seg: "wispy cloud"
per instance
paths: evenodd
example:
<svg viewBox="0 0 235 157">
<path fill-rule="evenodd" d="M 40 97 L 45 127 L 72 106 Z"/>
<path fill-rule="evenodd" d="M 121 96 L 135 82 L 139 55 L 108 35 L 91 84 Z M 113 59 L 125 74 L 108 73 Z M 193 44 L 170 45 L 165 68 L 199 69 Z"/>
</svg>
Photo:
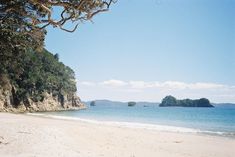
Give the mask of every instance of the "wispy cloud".
<svg viewBox="0 0 235 157">
<path fill-rule="evenodd" d="M 165 88 L 181 89 L 213 89 L 224 88 L 227 86 L 225 85 L 213 83 L 201 83 L 203 82 L 191 83 L 180 82 L 174 81 L 165 81 L 167 82 L 160 83 L 160 87 L 161 86 Z"/>
<path fill-rule="evenodd" d="M 79 93 L 86 91 L 85 97 L 92 97 L 92 96 L 97 98 L 96 95 L 99 95 L 99 98 L 103 98 L 120 100 L 125 100 L 129 99 L 134 100 L 142 100 L 159 101 L 165 96 L 170 94 L 175 96 L 179 98 L 183 98 L 187 97 L 192 98 L 206 97 L 210 99 L 215 102 L 235 102 L 235 86 L 223 84 L 208 82 L 199 82 L 189 83 L 177 81 L 166 81 L 162 82 L 156 81 L 149 82 L 145 81 L 126 81 L 114 79 L 107 80 L 98 82 L 86 81 L 78 82 L 79 88 Z"/>
<path fill-rule="evenodd" d="M 192 83 L 188 83 L 176 81 L 155 82 L 137 81 L 125 81 L 113 79 L 100 82 L 83 81 L 80 83 L 81 85 L 90 86 L 100 85 L 108 87 L 116 87 L 114 88 L 126 87 L 135 89 L 139 89 L 158 88 L 177 89 L 179 90 L 184 89 L 214 89 L 229 88 L 229 86 L 227 85 L 212 83 L 200 82 Z M 234 88 L 234 86 L 231 86 L 231 88 Z"/>
<path fill-rule="evenodd" d="M 87 81 L 83 81 L 79 84 L 86 86 L 95 86 L 97 84 L 95 82 Z"/>
<path fill-rule="evenodd" d="M 110 80 L 105 81 L 98 83 L 105 86 L 116 87 L 122 87 L 128 85 L 128 83 L 124 81 L 112 79 Z"/>
<path fill-rule="evenodd" d="M 152 82 L 138 81 L 129 81 L 128 84 L 131 88 L 143 89 L 148 88 L 152 88 L 157 86 L 155 85 L 159 84 L 156 82 Z"/>
</svg>

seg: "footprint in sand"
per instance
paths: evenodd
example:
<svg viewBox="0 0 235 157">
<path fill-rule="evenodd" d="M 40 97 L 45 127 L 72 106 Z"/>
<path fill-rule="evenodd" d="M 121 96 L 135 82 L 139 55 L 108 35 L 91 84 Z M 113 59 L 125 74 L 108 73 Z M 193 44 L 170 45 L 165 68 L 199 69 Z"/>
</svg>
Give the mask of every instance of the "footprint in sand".
<svg viewBox="0 0 235 157">
<path fill-rule="evenodd" d="M 5 145 L 10 144 L 8 142 L 4 142 L 4 137 L 0 136 L 0 146 L 1 144 Z"/>
<path fill-rule="evenodd" d="M 174 141 L 174 143 L 182 143 L 184 141 Z"/>
</svg>

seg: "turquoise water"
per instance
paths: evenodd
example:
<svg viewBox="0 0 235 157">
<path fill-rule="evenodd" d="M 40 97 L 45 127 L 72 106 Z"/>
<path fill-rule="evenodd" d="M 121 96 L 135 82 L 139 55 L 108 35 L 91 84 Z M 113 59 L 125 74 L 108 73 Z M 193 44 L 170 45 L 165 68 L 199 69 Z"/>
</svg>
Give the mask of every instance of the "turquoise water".
<svg viewBox="0 0 235 157">
<path fill-rule="evenodd" d="M 144 127 L 151 126 L 153 129 L 153 126 L 157 126 L 158 130 L 162 126 L 170 126 L 169 128 L 163 127 L 166 131 L 183 131 L 186 129 L 191 129 L 187 132 L 199 132 L 204 133 L 217 134 L 227 136 L 235 136 L 235 107 L 225 107 L 205 108 L 194 108 L 172 107 L 159 107 L 156 105 L 152 105 L 147 107 L 141 106 L 128 107 L 128 106 L 123 104 L 117 105 L 104 105 L 100 104 L 96 106 L 89 107 L 85 110 L 77 111 L 71 111 L 51 113 L 46 113 L 52 116 L 72 118 L 76 118 L 84 120 L 90 120 L 94 122 L 110 122 L 108 123 L 120 122 L 117 124 L 125 124 L 125 126 L 132 126 L 132 124 L 138 124 L 138 126 Z"/>
</svg>

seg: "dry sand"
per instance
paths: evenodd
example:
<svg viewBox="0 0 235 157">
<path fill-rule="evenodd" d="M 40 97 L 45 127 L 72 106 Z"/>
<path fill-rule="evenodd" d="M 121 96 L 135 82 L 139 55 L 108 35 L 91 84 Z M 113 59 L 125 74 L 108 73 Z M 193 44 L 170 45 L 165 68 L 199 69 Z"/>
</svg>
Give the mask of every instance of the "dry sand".
<svg viewBox="0 0 235 157">
<path fill-rule="evenodd" d="M 0 113 L 0 157 L 235 157 L 235 139 L 231 139 L 224 137 L 205 135 L 163 132 L 138 128 L 132 128 L 112 126 L 102 125 L 78 121 L 53 119 L 26 115 L 4 113 Z"/>
</svg>

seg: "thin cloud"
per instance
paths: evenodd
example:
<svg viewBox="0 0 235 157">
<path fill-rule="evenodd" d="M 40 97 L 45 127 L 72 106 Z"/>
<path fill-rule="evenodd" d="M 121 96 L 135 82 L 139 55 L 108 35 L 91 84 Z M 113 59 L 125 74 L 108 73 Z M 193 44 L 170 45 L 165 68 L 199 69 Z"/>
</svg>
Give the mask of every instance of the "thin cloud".
<svg viewBox="0 0 235 157">
<path fill-rule="evenodd" d="M 223 88 L 227 88 L 228 86 L 222 84 L 208 83 L 197 83 L 193 84 L 189 84 L 189 88 L 192 89 L 214 89 Z"/>
<path fill-rule="evenodd" d="M 122 87 L 127 85 L 129 84 L 124 81 L 112 79 L 110 80 L 105 81 L 98 83 L 105 86 L 118 87 Z"/>
<path fill-rule="evenodd" d="M 105 98 L 106 99 L 128 101 L 126 100 L 147 101 L 161 101 L 161 99 L 167 95 L 172 95 L 178 98 L 199 98 L 204 97 L 208 98 L 213 102 L 235 102 L 235 85 L 229 85 L 207 82 L 201 82 L 189 83 L 177 81 L 165 81 L 161 82 L 155 81 L 126 81 L 114 79 L 104 80 L 106 81 L 96 82 L 88 81 L 78 82 L 79 92 L 83 98 L 90 100 L 91 99 L 101 99 Z"/>
<path fill-rule="evenodd" d="M 88 86 L 95 86 L 97 84 L 94 82 L 88 81 L 84 81 L 80 83 L 81 85 Z"/>
<path fill-rule="evenodd" d="M 226 85 L 211 83 L 204 83 L 200 82 L 196 83 L 187 83 L 175 81 L 167 81 L 162 83 L 162 87 L 166 88 L 177 89 L 212 89 L 225 88 L 226 86 Z"/>
<path fill-rule="evenodd" d="M 155 86 L 155 83 L 142 81 L 129 81 L 128 83 L 131 88 L 139 88 L 137 89 L 151 88 Z"/>
<path fill-rule="evenodd" d="M 90 86 L 99 85 L 109 87 L 116 87 L 114 88 L 125 87 L 131 89 L 140 89 L 157 88 L 162 89 L 160 88 L 181 90 L 184 89 L 196 89 L 194 90 L 201 89 L 223 89 L 227 88 L 234 89 L 235 86 L 231 86 L 220 84 L 212 83 L 200 82 L 192 83 L 188 83 L 177 81 L 168 81 L 162 82 L 154 81 L 156 82 L 137 81 L 125 81 L 114 79 L 110 79 L 112 80 L 101 81 L 103 82 L 98 82 L 84 81 L 80 83 L 81 85 Z"/>
</svg>

